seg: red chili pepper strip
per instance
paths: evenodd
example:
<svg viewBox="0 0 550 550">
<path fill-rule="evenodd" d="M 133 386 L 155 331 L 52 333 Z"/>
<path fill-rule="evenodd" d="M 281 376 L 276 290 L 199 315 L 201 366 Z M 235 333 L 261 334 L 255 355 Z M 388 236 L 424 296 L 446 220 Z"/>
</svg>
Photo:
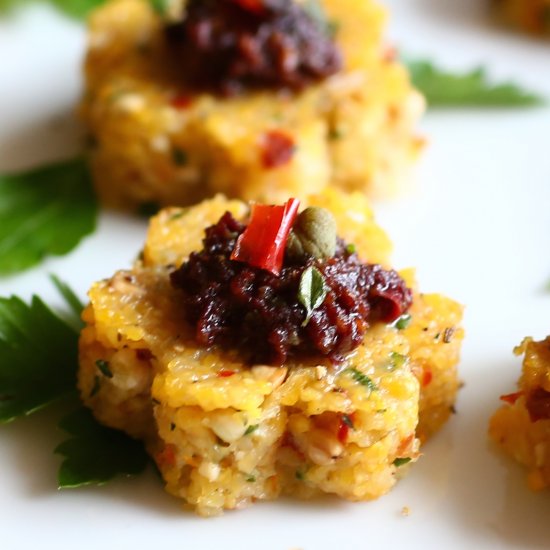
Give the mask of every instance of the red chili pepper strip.
<svg viewBox="0 0 550 550">
<path fill-rule="evenodd" d="M 225 378 L 233 376 L 235 373 L 236 375 L 235 371 L 229 370 L 220 370 L 217 375 L 218 377 Z"/>
<path fill-rule="evenodd" d="M 507 403 L 513 405 L 523 394 L 522 390 L 521 391 L 510 394 L 502 395 L 500 396 L 500 400 Z"/>
<path fill-rule="evenodd" d="M 292 198 L 283 206 L 253 205 L 251 219 L 245 231 L 239 236 L 234 250 L 231 256 L 231 260 L 242 262 L 258 268 L 267 270 L 278 276 L 282 267 L 287 239 L 297 214 L 300 202 L 298 199 Z"/>
</svg>

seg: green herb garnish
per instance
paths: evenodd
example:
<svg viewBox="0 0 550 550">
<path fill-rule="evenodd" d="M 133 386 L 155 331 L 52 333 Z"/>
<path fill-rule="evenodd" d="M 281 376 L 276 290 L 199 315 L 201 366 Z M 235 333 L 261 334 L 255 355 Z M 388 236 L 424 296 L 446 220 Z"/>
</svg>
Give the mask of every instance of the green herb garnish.
<svg viewBox="0 0 550 550">
<path fill-rule="evenodd" d="M 412 459 L 409 457 L 404 457 L 402 458 L 397 458 L 393 461 L 393 465 L 397 467 L 400 467 L 411 462 Z"/>
<path fill-rule="evenodd" d="M 355 368 L 349 368 L 347 370 L 355 381 L 368 388 L 372 391 L 376 391 L 378 389 L 375 383 L 371 379 L 370 377 Z"/>
<path fill-rule="evenodd" d="M 122 432 L 101 426 L 94 418 L 92 414 L 88 409 L 82 407 L 61 420 L 59 426 L 71 436 L 55 449 L 55 453 L 62 455 L 64 459 L 58 472 L 58 483 L 60 488 L 73 488 L 93 484 L 103 484 L 118 475 L 137 475 L 144 470 L 148 462 L 148 457 L 141 442 L 132 439 Z"/>
<path fill-rule="evenodd" d="M 40 298 L 34 296 L 29 306 L 18 297 L 0 298 L 0 422 L 8 422 L 19 416 L 29 414 L 45 406 L 63 396 L 76 391 L 77 340 L 77 333 L 49 309 Z"/>
<path fill-rule="evenodd" d="M 296 479 L 300 480 L 301 481 L 305 481 L 306 477 L 306 473 L 300 470 L 296 470 L 295 475 Z"/>
<path fill-rule="evenodd" d="M 101 359 L 96 360 L 96 365 L 102 374 L 108 378 L 112 378 L 113 374 L 110 368 L 109 362 L 105 360 Z"/>
<path fill-rule="evenodd" d="M 79 331 L 84 327 L 84 323 L 81 318 L 81 316 L 84 306 L 82 302 L 70 287 L 55 275 L 51 274 L 50 279 L 58 291 L 65 300 L 71 311 L 72 315 L 69 320 L 75 330 Z"/>
<path fill-rule="evenodd" d="M 409 314 L 404 314 L 395 321 L 393 326 L 399 330 L 403 330 L 407 328 L 410 324 L 413 317 Z"/>
<path fill-rule="evenodd" d="M 479 68 L 463 73 L 455 73 L 442 69 L 429 61 L 421 60 L 411 60 L 406 63 L 410 72 L 413 83 L 425 96 L 430 107 L 521 107 L 541 105 L 545 102 L 541 96 L 523 89 L 519 86 L 511 82 L 496 84 L 490 83 L 485 68 Z"/>
<path fill-rule="evenodd" d="M 256 477 L 253 475 L 249 475 L 246 477 L 246 481 L 250 483 L 252 483 L 256 481 Z"/>
<path fill-rule="evenodd" d="M 256 431 L 259 427 L 259 424 L 255 424 L 257 425 L 249 425 L 244 433 L 245 436 L 249 435 Z"/>
<path fill-rule="evenodd" d="M 314 310 L 321 306 L 325 299 L 327 294 L 327 290 L 323 276 L 317 268 L 310 266 L 302 274 L 299 287 L 298 301 L 303 305 L 306 310 L 307 315 L 302 325 L 304 328 L 308 324 L 313 314 Z"/>
<path fill-rule="evenodd" d="M 76 376 L 78 365 L 78 331 L 52 312 L 36 295 L 28 305 L 17 297 L 0 298 L 0 423 L 10 421 L 18 417 L 32 413 L 65 396 L 76 395 Z M 143 445 L 121 432 L 100 426 L 87 409 L 81 408 L 61 421 L 60 426 L 72 436 L 58 446 L 55 452 L 65 457 L 58 474 L 60 487 L 73 487 L 95 483 L 103 483 L 118 474 L 133 475 L 143 470 L 148 460 Z M 52 277 L 54 283 L 75 314 L 79 316 L 78 299 L 70 288 L 56 277 Z M 108 376 L 108 363 L 99 359 L 96 365 L 104 375 Z M 99 375 L 95 377 L 92 394 L 99 392 L 101 379 Z"/>
<path fill-rule="evenodd" d="M 12 274 L 33 267 L 48 255 L 65 255 L 76 247 L 83 237 L 93 232 L 96 226 L 97 206 L 88 170 L 83 160 L 74 160 L 11 176 L 0 176 L 0 275 Z"/>
<path fill-rule="evenodd" d="M 342 422 L 351 429 L 355 429 L 354 424 L 350 416 L 346 414 L 343 414 L 342 417 Z"/>
<path fill-rule="evenodd" d="M 49 3 L 70 17 L 77 19 L 83 19 L 95 8 L 103 4 L 107 0 L 44 0 L 44 3 Z M 38 0 L 0 0 L 0 14 L 6 13 L 17 7 L 23 6 L 38 2 Z"/>
<path fill-rule="evenodd" d="M 352 253 L 353 255 L 356 251 L 356 247 L 355 244 L 351 243 L 346 246 L 346 252 L 351 255 Z"/>
<path fill-rule="evenodd" d="M 391 366 L 390 364 L 391 370 L 393 370 L 403 367 L 407 362 L 408 360 L 407 356 L 392 351 L 389 355 L 391 362 Z"/>
</svg>

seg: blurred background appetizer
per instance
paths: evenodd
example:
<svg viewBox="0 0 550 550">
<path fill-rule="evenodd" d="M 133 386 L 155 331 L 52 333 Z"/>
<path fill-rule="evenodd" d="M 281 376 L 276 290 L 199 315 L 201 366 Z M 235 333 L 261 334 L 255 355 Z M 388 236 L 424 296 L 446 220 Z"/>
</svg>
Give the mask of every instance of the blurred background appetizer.
<svg viewBox="0 0 550 550">
<path fill-rule="evenodd" d="M 99 197 L 107 205 L 131 209 L 193 204 L 220 191 L 230 198 L 282 203 L 289 196 L 303 197 L 331 185 L 348 191 L 361 190 L 372 196 L 392 194 L 423 146 L 414 126 L 424 109 L 424 99 L 411 85 L 407 72 L 383 39 L 387 12 L 373 0 L 206 0 L 171 1 L 157 10 L 147 0 L 112 0 L 91 14 L 85 73 L 86 88 L 81 110 L 89 134 L 88 151 Z"/>
</svg>

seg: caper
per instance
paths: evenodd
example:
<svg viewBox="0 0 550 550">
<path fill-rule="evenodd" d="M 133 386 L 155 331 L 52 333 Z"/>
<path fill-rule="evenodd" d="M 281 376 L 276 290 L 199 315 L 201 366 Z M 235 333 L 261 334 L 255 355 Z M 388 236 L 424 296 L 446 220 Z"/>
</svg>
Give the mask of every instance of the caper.
<svg viewBox="0 0 550 550">
<path fill-rule="evenodd" d="M 336 223 L 333 216 L 328 210 L 318 207 L 309 207 L 302 212 L 297 218 L 288 239 L 286 252 L 287 256 L 291 261 L 296 262 L 303 260 L 304 258 L 311 257 L 318 259 L 327 259 L 334 256 L 336 248 Z"/>
</svg>

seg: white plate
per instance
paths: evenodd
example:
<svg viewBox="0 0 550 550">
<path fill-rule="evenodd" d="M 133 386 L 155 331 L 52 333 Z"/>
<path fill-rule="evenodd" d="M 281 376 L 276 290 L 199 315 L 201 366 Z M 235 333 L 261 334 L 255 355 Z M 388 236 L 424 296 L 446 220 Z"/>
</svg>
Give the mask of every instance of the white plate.
<svg viewBox="0 0 550 550">
<path fill-rule="evenodd" d="M 550 109 L 512 111 L 480 110 L 429 113 L 422 126 L 432 142 L 417 172 L 418 186 L 405 198 L 379 206 L 379 217 L 396 242 L 396 266 L 417 265 L 422 288 L 427 291 L 443 291 L 467 304 L 466 322 L 467 334 L 460 370 L 466 385 L 460 394 L 457 416 L 424 449 L 425 455 L 403 481 L 387 496 L 373 503 L 355 504 L 330 499 L 313 503 L 279 500 L 208 521 L 180 511 L 179 503 L 165 494 L 152 473 L 136 480 L 120 480 L 102 488 L 57 492 L 55 478 L 59 459 L 50 452 L 62 436 L 54 427 L 55 411 L 0 427 L 0 546 L 8 550 L 31 547 L 64 549 L 151 548 L 155 545 L 192 550 L 227 548 L 243 550 L 311 550 L 381 548 L 548 548 L 549 542 L 550 494 L 534 494 L 525 489 L 525 471 L 491 449 L 486 434 L 488 417 L 498 405 L 498 394 L 512 391 L 521 366 L 510 350 L 526 335 L 542 337 L 550 333 L 550 293 L 543 290 L 550 277 Z M 76 150 L 78 131 L 70 117 L 80 89 L 79 66 L 83 48 L 83 30 L 42 7 L 35 7 L 11 21 L 0 21 L 0 172 L 21 167 Z M 549 46 L 495 29 L 487 23 L 480 1 L 393 0 L 392 37 L 411 54 L 424 54 L 454 68 L 485 62 L 498 77 L 509 77 L 550 95 Z M 27 298 L 34 291 L 55 304 L 61 303 L 45 277 L 48 272 L 58 273 L 83 296 L 89 284 L 132 262 L 143 240 L 146 226 L 143 221 L 102 213 L 99 230 L 70 256 L 50 261 L 29 273 L 0 281 L 0 295 L 17 293 Z M 405 505 L 411 509 L 408 518 L 400 513 Z"/>
</svg>

